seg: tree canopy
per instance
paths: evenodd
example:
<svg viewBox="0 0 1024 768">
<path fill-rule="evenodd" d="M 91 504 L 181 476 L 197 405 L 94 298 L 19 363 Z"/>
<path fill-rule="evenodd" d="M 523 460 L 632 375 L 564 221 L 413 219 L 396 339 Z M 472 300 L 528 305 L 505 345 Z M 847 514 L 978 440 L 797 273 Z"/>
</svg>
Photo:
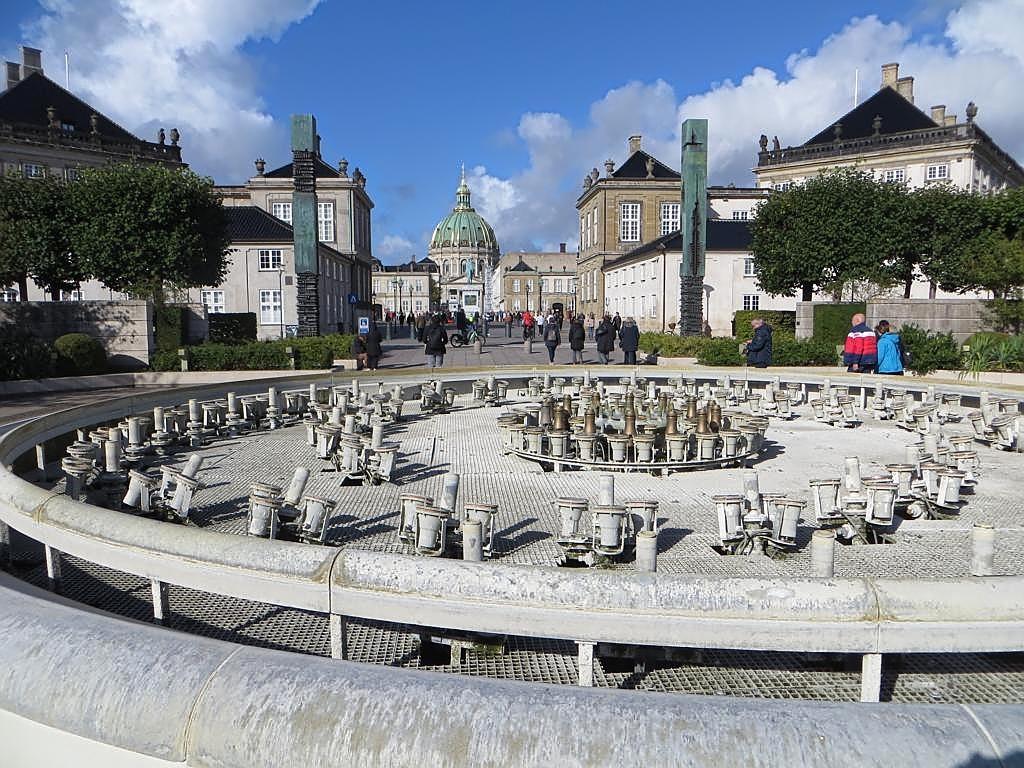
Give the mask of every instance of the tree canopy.
<svg viewBox="0 0 1024 768">
<path fill-rule="evenodd" d="M 227 253 L 230 242 L 226 216 L 211 180 L 186 171 L 153 165 L 123 164 L 84 171 L 77 181 L 67 182 L 55 177 L 29 179 L 13 175 L 0 177 L 0 285 L 19 282 L 22 301 L 26 298 L 25 283 L 29 276 L 54 296 L 93 277 L 109 288 L 143 298 L 161 299 L 165 291 L 221 283 L 227 269 Z"/>
</svg>

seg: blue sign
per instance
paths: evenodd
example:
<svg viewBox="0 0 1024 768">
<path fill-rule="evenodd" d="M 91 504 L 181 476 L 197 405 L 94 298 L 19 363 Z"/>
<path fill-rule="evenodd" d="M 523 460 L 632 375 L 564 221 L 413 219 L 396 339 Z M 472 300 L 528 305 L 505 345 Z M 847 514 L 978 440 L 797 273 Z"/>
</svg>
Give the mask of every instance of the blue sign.
<svg viewBox="0 0 1024 768">
<path fill-rule="evenodd" d="M 360 316 L 358 319 L 358 329 L 359 334 L 365 334 L 369 332 L 370 321 L 368 316 Z"/>
<path fill-rule="evenodd" d="M 358 297 L 356 293 L 349 293 L 347 298 L 349 304 L 354 305 L 358 303 Z"/>
</svg>

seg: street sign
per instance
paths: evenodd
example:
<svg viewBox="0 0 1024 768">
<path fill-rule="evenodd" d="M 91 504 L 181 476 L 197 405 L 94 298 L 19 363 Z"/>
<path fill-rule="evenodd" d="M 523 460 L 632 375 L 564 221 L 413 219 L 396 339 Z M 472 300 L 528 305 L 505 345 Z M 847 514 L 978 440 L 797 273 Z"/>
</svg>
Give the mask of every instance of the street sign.
<svg viewBox="0 0 1024 768">
<path fill-rule="evenodd" d="M 369 317 L 365 316 L 360 316 L 358 319 L 358 324 L 359 334 L 365 334 L 369 332 L 370 322 Z"/>
<path fill-rule="evenodd" d="M 354 305 L 358 303 L 358 297 L 356 293 L 349 293 L 347 299 L 349 304 Z"/>
</svg>

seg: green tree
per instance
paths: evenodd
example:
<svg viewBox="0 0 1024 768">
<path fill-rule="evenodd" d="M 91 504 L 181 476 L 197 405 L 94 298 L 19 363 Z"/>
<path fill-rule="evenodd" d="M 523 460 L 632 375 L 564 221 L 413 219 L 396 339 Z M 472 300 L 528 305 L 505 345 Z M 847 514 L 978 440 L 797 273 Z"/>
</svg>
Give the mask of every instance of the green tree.
<svg viewBox="0 0 1024 768">
<path fill-rule="evenodd" d="M 71 238 L 73 223 L 68 202 L 68 185 L 61 179 L 50 176 L 34 179 L 11 175 L 0 179 L 0 283 L 19 281 L 21 298 L 25 300 L 27 276 L 31 278 L 52 296 L 53 300 L 59 300 L 61 291 L 73 289 L 88 276 L 80 260 L 73 251 Z"/>
<path fill-rule="evenodd" d="M 230 242 L 226 216 L 211 180 L 192 173 L 156 165 L 123 164 L 86 171 L 78 182 L 71 186 L 76 224 L 73 239 L 77 250 L 93 275 L 111 289 L 162 302 L 165 292 L 207 285 L 219 285 L 228 267 L 227 254 Z"/>
<path fill-rule="evenodd" d="M 856 170 L 840 169 L 827 172 L 804 183 L 773 195 L 760 205 L 752 225 L 752 253 L 760 287 L 770 295 L 790 295 L 799 290 L 804 301 L 810 301 L 816 289 L 841 285 L 848 281 L 888 282 L 892 274 L 881 267 L 892 251 L 897 232 L 890 223 L 896 192 L 870 175 Z"/>
</svg>

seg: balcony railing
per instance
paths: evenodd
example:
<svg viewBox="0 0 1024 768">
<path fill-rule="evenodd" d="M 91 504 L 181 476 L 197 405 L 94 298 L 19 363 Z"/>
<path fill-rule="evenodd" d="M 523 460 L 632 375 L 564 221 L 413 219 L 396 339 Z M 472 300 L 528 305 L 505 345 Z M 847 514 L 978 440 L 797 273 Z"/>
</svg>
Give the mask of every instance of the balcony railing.
<svg viewBox="0 0 1024 768">
<path fill-rule="evenodd" d="M 96 133 L 85 133 L 53 127 L 44 127 L 28 124 L 0 122 L 0 141 L 52 146 L 69 149 L 110 154 L 129 159 L 141 159 L 159 161 L 170 163 L 181 163 L 181 147 L 174 144 L 162 144 L 138 140 L 125 140 Z"/>
</svg>

